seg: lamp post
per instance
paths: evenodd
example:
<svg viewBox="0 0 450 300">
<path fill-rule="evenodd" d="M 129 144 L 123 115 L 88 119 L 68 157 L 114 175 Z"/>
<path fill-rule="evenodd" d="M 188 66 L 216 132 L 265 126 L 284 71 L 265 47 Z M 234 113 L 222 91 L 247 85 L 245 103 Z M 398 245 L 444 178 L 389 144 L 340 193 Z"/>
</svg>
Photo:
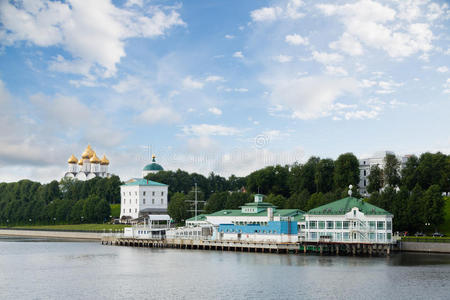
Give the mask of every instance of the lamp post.
<svg viewBox="0 0 450 300">
<path fill-rule="evenodd" d="M 53 219 L 53 220 L 55 226 L 56 219 L 54 216 Z"/>
<path fill-rule="evenodd" d="M 84 217 L 82 215 L 81 217 L 81 223 L 83 223 L 83 221 Z"/>
</svg>

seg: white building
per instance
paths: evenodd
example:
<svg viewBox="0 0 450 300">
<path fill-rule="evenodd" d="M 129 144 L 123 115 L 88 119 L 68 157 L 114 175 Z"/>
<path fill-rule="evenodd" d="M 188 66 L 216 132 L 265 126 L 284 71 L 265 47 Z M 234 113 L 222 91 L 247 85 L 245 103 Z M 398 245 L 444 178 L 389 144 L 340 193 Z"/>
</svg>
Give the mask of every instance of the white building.
<svg viewBox="0 0 450 300">
<path fill-rule="evenodd" d="M 363 201 L 362 199 L 357 199 L 350 196 L 346 198 L 312 209 L 304 215 L 304 219 L 300 223 L 301 228 L 300 237 L 302 241 L 311 242 L 319 241 L 343 243 L 359 243 L 388 244 L 393 242 L 392 237 L 392 223 L 393 215 L 387 211 Z"/>
<path fill-rule="evenodd" d="M 385 159 L 386 155 L 390 154 L 395 155 L 395 153 L 391 151 L 382 151 L 380 152 L 376 152 L 372 157 L 359 159 L 360 180 L 358 185 L 359 187 L 359 191 L 361 195 L 368 195 L 367 188 L 369 181 L 368 177 L 370 173 L 371 167 L 378 165 L 380 169 L 383 169 L 385 165 Z M 406 162 L 410 155 L 404 156 L 396 156 L 400 163 L 400 169 L 403 168 Z"/>
<path fill-rule="evenodd" d="M 167 212 L 168 202 L 168 185 L 141 178 L 133 178 L 120 187 L 121 193 L 121 212 L 120 216 L 121 220 L 137 219 L 137 218 L 153 214 L 164 214 Z"/>
<path fill-rule="evenodd" d="M 94 150 L 93 150 L 89 144 L 81 156 L 81 158 L 79 161 L 73 154 L 68 160 L 68 170 L 63 177 L 67 178 L 71 178 L 80 180 L 85 181 L 97 177 L 110 177 L 111 175 L 108 171 L 109 163 L 110 163 L 104 154 L 102 159 L 98 158 Z"/>
</svg>

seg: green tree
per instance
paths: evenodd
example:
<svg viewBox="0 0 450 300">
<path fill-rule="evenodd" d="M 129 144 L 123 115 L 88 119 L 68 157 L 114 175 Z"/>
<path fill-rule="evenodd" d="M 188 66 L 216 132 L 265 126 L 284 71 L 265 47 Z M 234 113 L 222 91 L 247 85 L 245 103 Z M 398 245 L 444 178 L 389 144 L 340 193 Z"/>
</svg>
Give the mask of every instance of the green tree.
<svg viewBox="0 0 450 300">
<path fill-rule="evenodd" d="M 329 192 L 333 190 L 334 180 L 333 181 L 334 167 L 334 161 L 331 159 L 322 159 L 317 163 L 316 168 L 314 180 L 316 187 L 316 191 L 320 192 L 325 193 Z"/>
<path fill-rule="evenodd" d="M 174 194 L 173 194 L 170 199 L 168 206 L 168 212 L 171 217 L 176 223 L 180 223 L 184 221 L 189 218 L 192 214 L 187 210 L 189 210 L 189 206 L 185 201 L 185 194 L 179 192 Z"/>
<path fill-rule="evenodd" d="M 406 188 L 410 191 L 415 187 L 418 182 L 418 174 L 417 169 L 419 164 L 419 160 L 416 156 L 412 155 L 407 160 L 404 167 L 401 171 L 401 177 L 402 185 L 406 186 Z"/>
<path fill-rule="evenodd" d="M 354 186 L 358 186 L 359 180 L 359 162 L 355 155 L 351 153 L 344 153 L 346 154 L 341 154 L 335 162 L 334 177 L 335 186 L 343 189 L 347 189 L 350 184 Z"/>
<path fill-rule="evenodd" d="M 218 193 L 213 193 L 207 201 L 205 205 L 205 212 L 208 213 L 212 213 L 224 209 L 226 201 L 227 201 L 228 192 L 220 192 Z"/>
<path fill-rule="evenodd" d="M 431 185 L 425 192 L 423 196 L 424 213 L 424 217 L 425 223 L 430 223 L 436 231 L 438 226 L 444 222 L 444 212 L 443 208 L 445 203 L 439 187 L 438 185 Z"/>
<path fill-rule="evenodd" d="M 101 199 L 100 201 L 96 203 L 94 210 L 94 211 L 96 222 L 105 222 L 109 220 L 110 219 L 111 209 L 110 205 L 109 204 L 105 199 Z"/>
<path fill-rule="evenodd" d="M 286 204 L 286 198 L 281 195 L 277 195 L 271 194 L 266 197 L 265 196 L 264 202 L 270 203 L 277 207 L 278 208 L 284 208 Z"/>
<path fill-rule="evenodd" d="M 385 163 L 384 169 L 383 174 L 384 172 L 384 183 L 392 187 L 398 186 L 400 183 L 400 163 L 394 154 L 387 154 L 384 159 Z"/>
<path fill-rule="evenodd" d="M 288 199 L 286 204 L 286 208 L 295 209 L 306 210 L 308 201 L 310 197 L 310 196 L 309 192 L 305 189 L 303 191 L 294 193 Z"/>
<path fill-rule="evenodd" d="M 367 190 L 369 193 L 377 192 L 381 190 L 381 189 L 384 185 L 383 174 L 383 170 L 377 165 L 375 165 L 371 167 L 370 172 L 367 178 L 368 179 L 368 183 Z"/>
</svg>

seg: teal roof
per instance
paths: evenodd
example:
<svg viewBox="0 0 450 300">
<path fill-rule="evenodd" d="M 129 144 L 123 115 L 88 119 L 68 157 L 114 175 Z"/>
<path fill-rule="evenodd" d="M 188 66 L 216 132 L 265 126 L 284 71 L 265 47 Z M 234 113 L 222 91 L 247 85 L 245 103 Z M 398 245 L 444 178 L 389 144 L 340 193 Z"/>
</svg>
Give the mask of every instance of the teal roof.
<svg viewBox="0 0 450 300">
<path fill-rule="evenodd" d="M 167 186 L 166 184 L 160 183 L 142 178 L 134 178 L 124 183 L 126 184 L 123 185 L 128 186 Z"/>
<path fill-rule="evenodd" d="M 201 215 L 197 215 L 197 221 L 204 221 L 206 220 L 206 216 L 208 215 L 205 214 L 199 214 Z M 187 221 L 195 221 L 195 217 L 196 216 L 192 217 L 186 220 Z"/>
<path fill-rule="evenodd" d="M 262 211 L 257 213 L 242 213 L 242 210 L 235 210 L 228 209 L 224 210 L 218 211 L 208 215 L 206 216 L 267 216 L 267 210 Z M 280 209 L 278 210 L 274 209 L 273 215 L 276 216 L 287 217 L 292 216 L 292 217 L 296 216 L 300 214 L 304 214 L 304 212 L 300 210 L 296 209 Z"/>
<path fill-rule="evenodd" d="M 271 207 L 275 208 L 277 207 L 272 204 L 267 202 L 249 202 L 251 203 L 247 203 L 240 207 L 243 207 L 254 206 L 264 208 Z"/>
<path fill-rule="evenodd" d="M 162 166 L 154 162 L 152 163 L 147 165 L 142 169 L 145 171 L 160 171 L 164 170 Z"/>
<path fill-rule="evenodd" d="M 349 212 L 353 207 L 357 207 L 360 211 L 366 215 L 390 215 L 392 214 L 383 209 L 366 202 L 364 200 L 351 197 L 347 197 L 342 199 L 311 209 L 306 213 L 316 215 L 343 215 Z"/>
</svg>

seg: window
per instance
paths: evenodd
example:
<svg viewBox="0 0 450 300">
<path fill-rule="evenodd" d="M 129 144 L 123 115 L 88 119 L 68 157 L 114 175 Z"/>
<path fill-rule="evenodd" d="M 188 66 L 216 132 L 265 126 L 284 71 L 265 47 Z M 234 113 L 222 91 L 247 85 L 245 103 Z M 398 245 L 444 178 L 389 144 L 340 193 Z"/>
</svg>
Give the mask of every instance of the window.
<svg viewBox="0 0 450 300">
<path fill-rule="evenodd" d="M 387 230 L 391 230 L 392 228 L 392 222 L 391 221 L 387 221 L 386 224 L 386 228 Z"/>
<path fill-rule="evenodd" d="M 378 233 L 377 236 L 377 240 L 380 241 L 384 241 L 385 234 L 383 233 Z"/>
<path fill-rule="evenodd" d="M 334 222 L 332 221 L 327 221 L 327 229 L 333 229 L 334 227 Z"/>
<path fill-rule="evenodd" d="M 377 221 L 377 229 L 382 230 L 384 229 L 384 221 Z"/>
<path fill-rule="evenodd" d="M 319 221 L 318 224 L 318 228 L 320 229 L 324 229 L 325 227 L 325 221 Z"/>
<path fill-rule="evenodd" d="M 136 204 L 138 204 L 138 199 L 136 199 Z"/>
<path fill-rule="evenodd" d="M 125 192 L 123 192 L 124 197 L 125 196 Z"/>
<path fill-rule="evenodd" d="M 317 238 L 317 233 L 316 232 L 312 232 L 310 233 L 311 239 L 312 240 L 316 240 Z"/>
<path fill-rule="evenodd" d="M 343 239 L 344 241 L 348 241 L 349 239 L 349 232 L 344 232 L 343 235 Z"/>
<path fill-rule="evenodd" d="M 131 192 L 129 192 L 130 197 L 131 196 Z"/>
<path fill-rule="evenodd" d="M 131 198 L 130 201 L 130 205 L 132 201 L 132 200 Z"/>
<path fill-rule="evenodd" d="M 386 239 L 387 241 L 391 241 L 391 233 L 387 233 Z"/>
<path fill-rule="evenodd" d="M 135 195 L 137 196 L 137 191 L 135 191 Z"/>
<path fill-rule="evenodd" d="M 123 213 L 125 213 L 125 209 L 123 209 Z"/>
<path fill-rule="evenodd" d="M 146 191 L 143 191 L 143 196 L 145 196 L 146 195 Z"/>
<path fill-rule="evenodd" d="M 145 197 L 143 200 L 143 204 L 145 204 Z"/>
<path fill-rule="evenodd" d="M 152 199 L 152 204 L 155 204 L 155 199 Z"/>
<path fill-rule="evenodd" d="M 369 221 L 369 228 L 371 229 L 375 229 L 375 221 Z"/>
<path fill-rule="evenodd" d="M 336 221 L 335 224 L 335 228 L 338 229 L 342 229 L 342 221 Z"/>
<path fill-rule="evenodd" d="M 161 204 L 163 204 L 163 199 L 161 199 Z"/>
<path fill-rule="evenodd" d="M 129 213 L 131 213 L 131 207 L 129 210 Z"/>
<path fill-rule="evenodd" d="M 356 216 L 356 210 L 353 210 L 353 215 Z"/>
<path fill-rule="evenodd" d="M 152 196 L 155 196 L 155 191 L 152 191 Z"/>
<path fill-rule="evenodd" d="M 366 187 L 366 180 L 364 178 L 364 187 Z"/>
<path fill-rule="evenodd" d="M 366 176 L 366 170 L 364 170 L 364 176 Z M 365 185 L 365 184 L 364 183 L 364 185 Z"/>
<path fill-rule="evenodd" d="M 343 221 L 343 229 L 348 229 L 349 227 L 349 221 Z"/>
<path fill-rule="evenodd" d="M 163 190 L 162 192 L 161 190 L 161 196 L 165 195 L 164 194 Z"/>
<path fill-rule="evenodd" d="M 375 239 L 375 233 L 371 232 L 373 233 L 369 233 L 369 239 L 372 241 L 376 240 Z"/>
<path fill-rule="evenodd" d="M 337 241 L 341 241 L 342 239 L 342 234 L 340 233 L 335 233 L 335 240 Z"/>
</svg>

